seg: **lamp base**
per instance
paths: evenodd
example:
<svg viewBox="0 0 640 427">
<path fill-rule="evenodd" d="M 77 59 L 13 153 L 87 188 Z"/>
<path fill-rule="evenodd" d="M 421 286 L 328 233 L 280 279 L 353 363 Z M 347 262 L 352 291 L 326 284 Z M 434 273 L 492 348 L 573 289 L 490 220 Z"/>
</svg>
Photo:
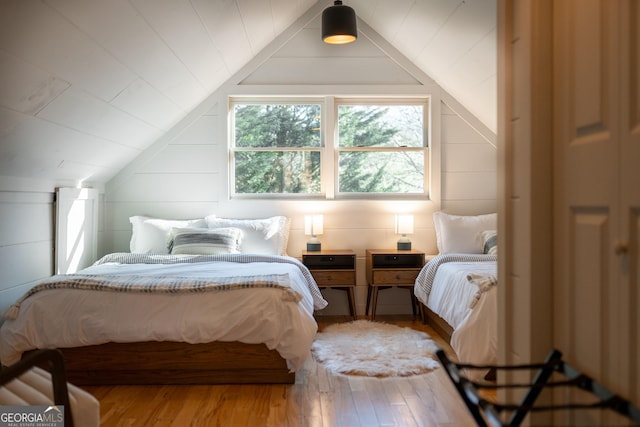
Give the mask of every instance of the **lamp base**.
<svg viewBox="0 0 640 427">
<path fill-rule="evenodd" d="M 409 241 L 398 241 L 397 244 L 397 250 L 411 250 L 412 248 L 411 242 Z"/>
<path fill-rule="evenodd" d="M 307 243 L 307 251 L 321 251 L 321 243 Z"/>
</svg>

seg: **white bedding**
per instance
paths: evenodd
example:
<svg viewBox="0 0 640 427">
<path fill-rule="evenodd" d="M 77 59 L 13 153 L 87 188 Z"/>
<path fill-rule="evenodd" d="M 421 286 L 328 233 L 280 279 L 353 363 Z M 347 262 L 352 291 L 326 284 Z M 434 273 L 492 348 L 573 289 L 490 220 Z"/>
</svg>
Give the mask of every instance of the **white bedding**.
<svg viewBox="0 0 640 427">
<path fill-rule="evenodd" d="M 199 343 L 214 341 L 238 341 L 246 343 L 265 343 L 268 348 L 277 350 L 286 361 L 291 372 L 299 369 L 307 357 L 318 327 L 313 317 L 314 308 L 323 308 L 327 303 L 316 296 L 321 294 L 306 267 L 293 258 L 273 256 L 273 262 L 230 262 L 226 261 L 161 264 L 131 264 L 109 263 L 90 267 L 80 272 L 84 274 L 171 275 L 182 277 L 224 277 L 275 274 L 287 274 L 292 288 L 301 296 L 300 302 L 295 302 L 280 289 L 269 288 L 237 289 L 221 292 L 188 293 L 179 295 L 96 291 L 73 289 L 42 290 L 24 300 L 20 306 L 17 320 L 5 320 L 0 330 L 0 363 L 7 365 L 17 362 L 23 352 L 34 348 L 87 346 L 109 342 L 172 341 Z"/>
<path fill-rule="evenodd" d="M 471 311 L 469 307 L 469 303 L 478 291 L 478 286 L 468 282 L 467 276 L 473 273 L 478 274 L 495 275 L 497 267 L 495 262 L 449 262 L 442 265 L 438 268 L 426 306 L 445 320 L 451 326 L 455 329 L 459 328 L 466 319 Z"/>
<path fill-rule="evenodd" d="M 452 260 L 438 265 L 432 281 L 428 286 L 424 283 L 425 275 L 419 276 L 416 282 L 415 295 L 425 305 L 449 324 L 454 330 L 450 343 L 458 358 L 463 363 L 482 365 L 495 365 L 497 360 L 497 290 L 495 286 L 485 292 L 480 293 L 477 284 L 468 280 L 468 275 L 497 276 L 497 264 L 494 257 L 473 255 L 473 261 Z M 473 380 L 482 380 L 487 371 L 471 370 L 465 373 Z M 478 302 L 471 308 L 470 304 L 478 294 Z M 449 256 L 464 259 L 463 255 Z M 435 257 L 432 261 L 439 262 Z"/>
</svg>

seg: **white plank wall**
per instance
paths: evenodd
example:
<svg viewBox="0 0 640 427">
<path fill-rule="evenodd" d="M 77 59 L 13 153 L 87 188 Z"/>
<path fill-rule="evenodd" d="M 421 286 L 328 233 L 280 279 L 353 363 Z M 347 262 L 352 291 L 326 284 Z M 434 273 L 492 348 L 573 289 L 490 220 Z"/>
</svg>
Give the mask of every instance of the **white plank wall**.
<svg viewBox="0 0 640 427">
<path fill-rule="evenodd" d="M 53 237 L 54 233 L 53 220 L 53 192 L 0 191 L 0 259 L 0 312 L 2 311 L 28 290 L 30 286 L 34 281 L 50 276 L 53 272 Z"/>
</svg>

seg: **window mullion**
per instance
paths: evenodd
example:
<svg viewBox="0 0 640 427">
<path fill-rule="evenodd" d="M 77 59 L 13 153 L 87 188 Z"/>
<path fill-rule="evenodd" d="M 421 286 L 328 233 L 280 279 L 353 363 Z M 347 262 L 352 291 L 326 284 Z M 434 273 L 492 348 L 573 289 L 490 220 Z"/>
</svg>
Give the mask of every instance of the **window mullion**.
<svg viewBox="0 0 640 427">
<path fill-rule="evenodd" d="M 338 156 L 337 145 L 337 110 L 335 104 L 335 98 L 332 96 L 326 96 L 322 111 L 323 115 L 323 147 L 324 147 L 321 161 L 322 165 L 322 186 L 326 199 L 334 199 L 337 189 L 337 182 L 338 178 L 337 169 Z"/>
</svg>

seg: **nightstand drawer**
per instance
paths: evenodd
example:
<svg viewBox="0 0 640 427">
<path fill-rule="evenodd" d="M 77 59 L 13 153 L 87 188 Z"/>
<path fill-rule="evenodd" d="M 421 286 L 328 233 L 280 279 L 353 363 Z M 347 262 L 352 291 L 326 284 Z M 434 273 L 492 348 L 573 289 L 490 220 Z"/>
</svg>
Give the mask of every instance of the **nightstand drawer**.
<svg viewBox="0 0 640 427">
<path fill-rule="evenodd" d="M 372 257 L 372 268 L 386 268 L 421 267 L 424 263 L 424 254 L 374 254 Z"/>
<path fill-rule="evenodd" d="M 319 287 L 326 286 L 355 286 L 355 271 L 333 271 L 313 270 L 313 276 L 317 283 Z"/>
<path fill-rule="evenodd" d="M 388 284 L 392 285 L 395 284 L 410 285 L 414 284 L 416 278 L 419 272 L 418 270 L 385 270 L 381 271 L 373 271 L 373 281 L 372 285 Z"/>
<path fill-rule="evenodd" d="M 353 269 L 355 262 L 355 255 L 303 255 L 303 262 L 310 270 L 329 269 Z"/>
</svg>

